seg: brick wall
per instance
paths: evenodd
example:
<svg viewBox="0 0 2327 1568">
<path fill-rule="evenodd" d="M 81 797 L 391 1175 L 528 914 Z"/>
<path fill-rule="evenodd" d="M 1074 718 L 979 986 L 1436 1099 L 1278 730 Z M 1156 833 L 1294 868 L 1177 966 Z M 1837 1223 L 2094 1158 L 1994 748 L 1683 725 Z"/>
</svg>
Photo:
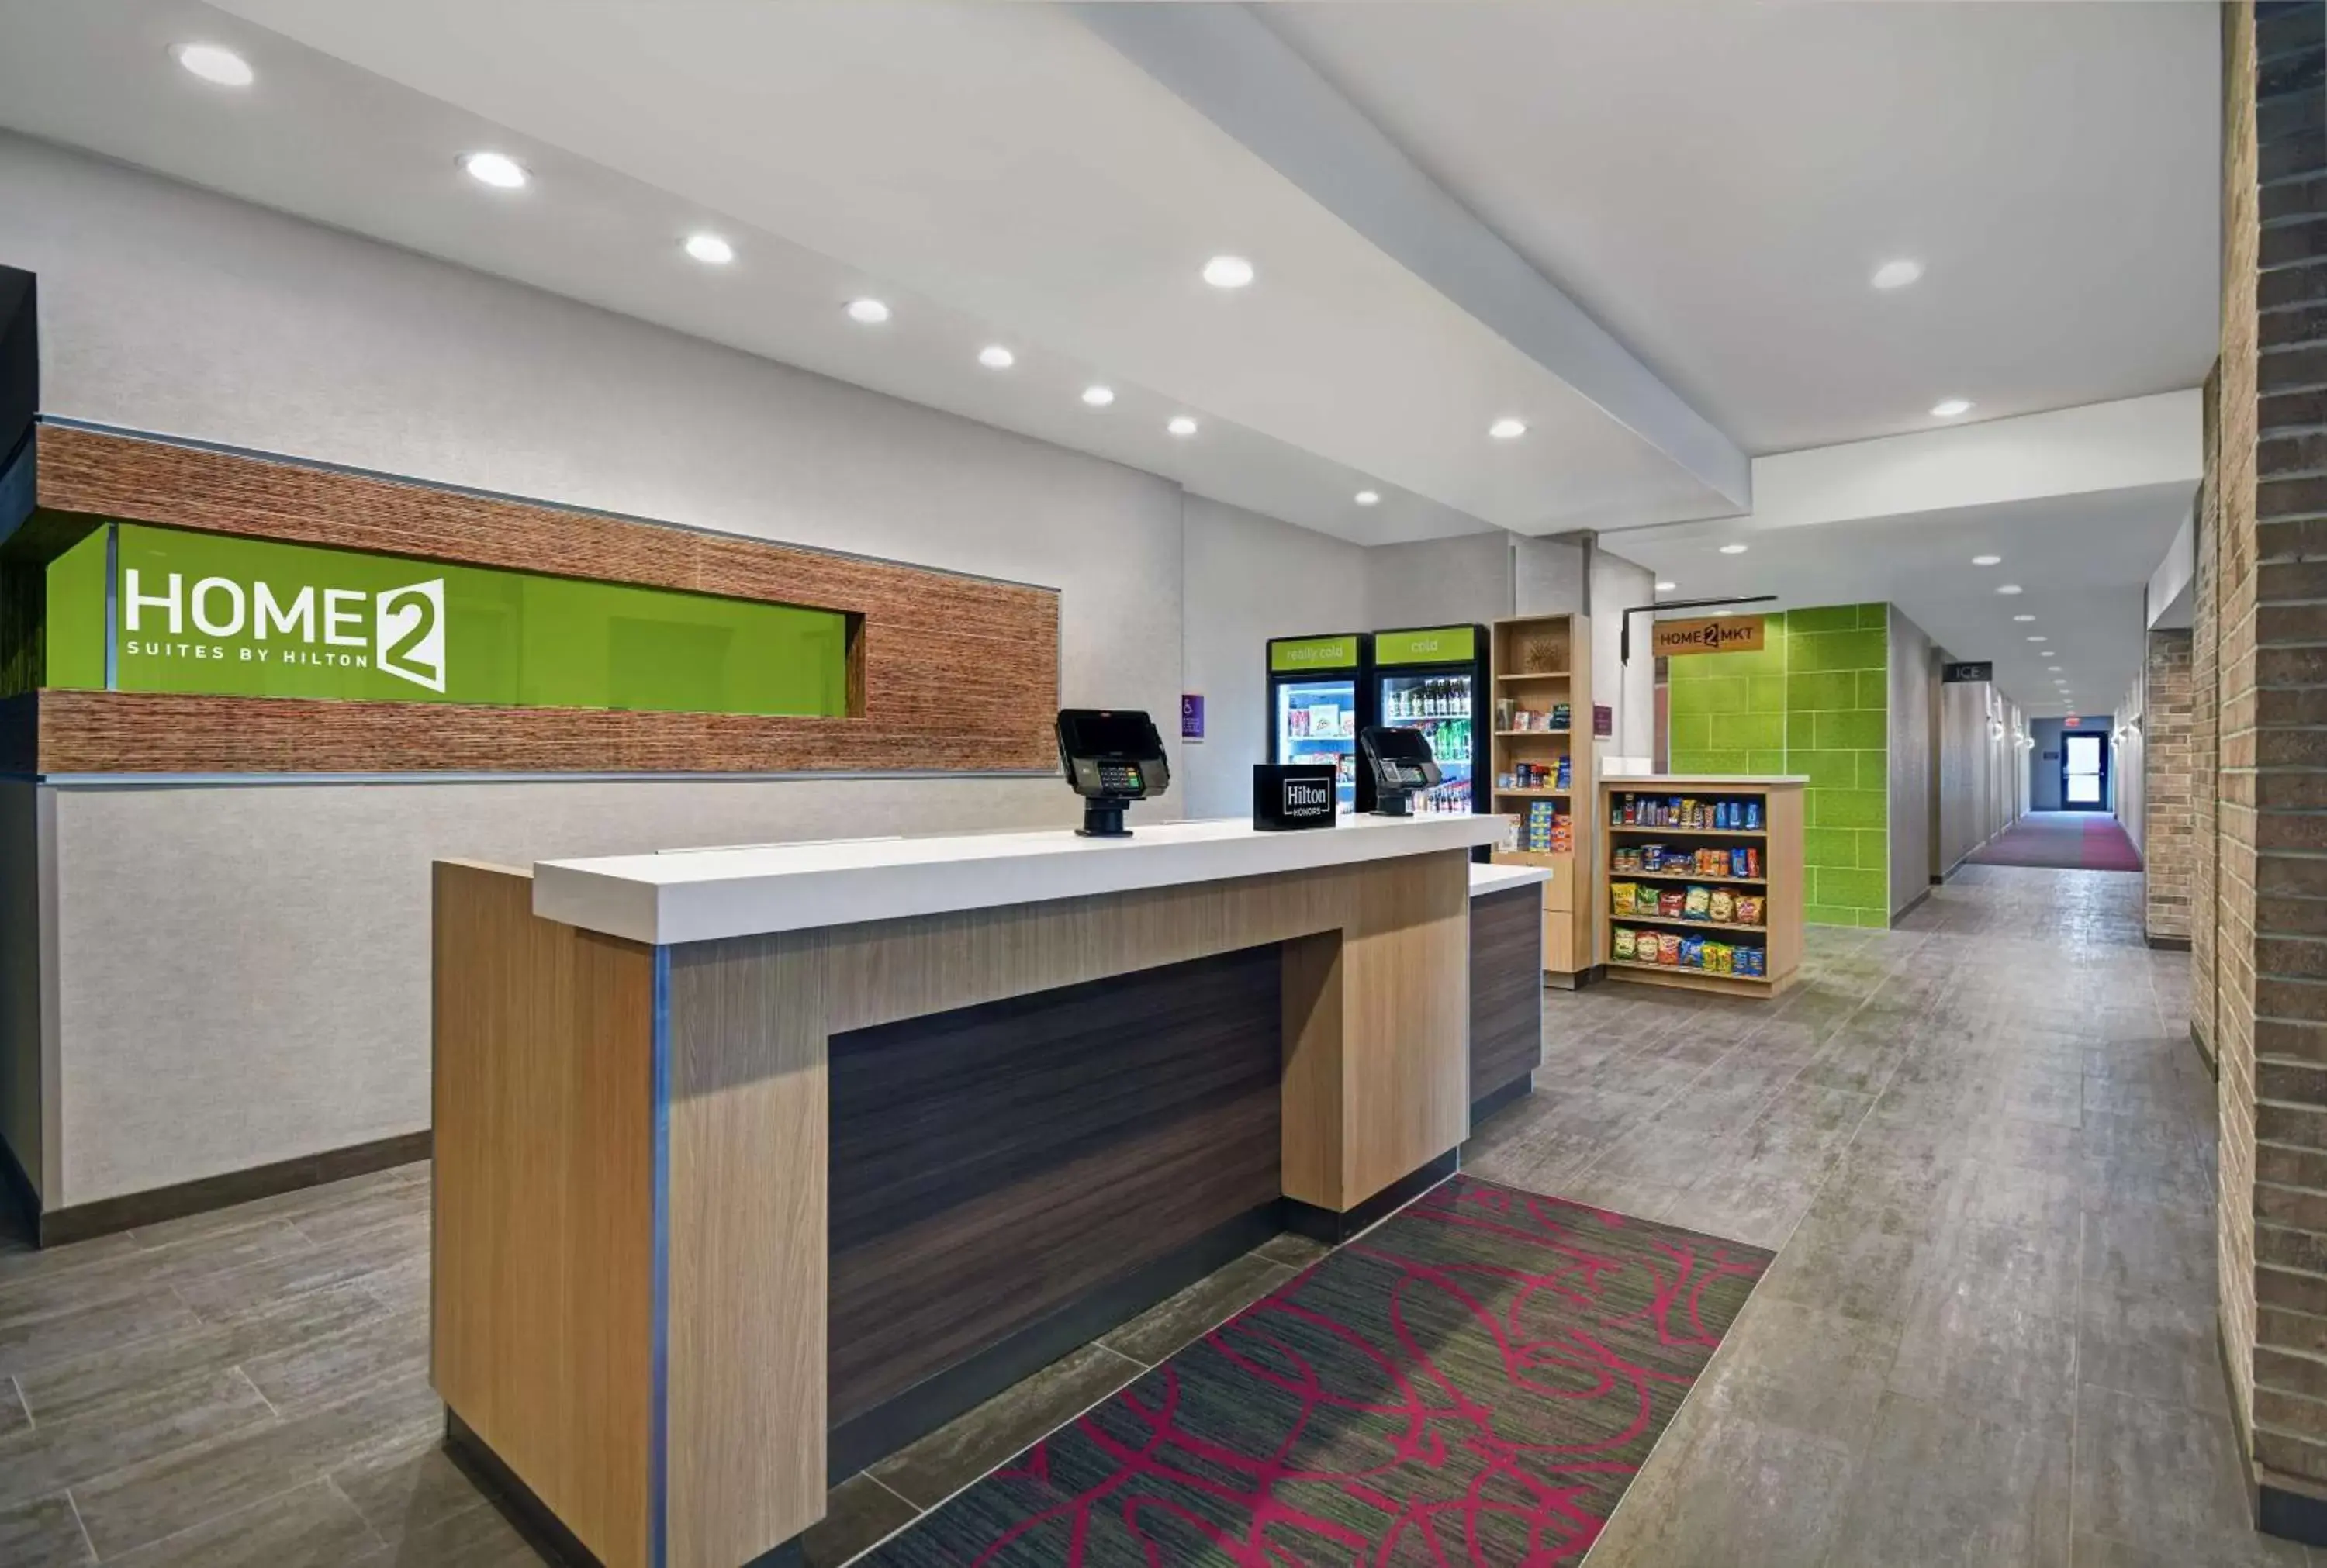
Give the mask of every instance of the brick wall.
<svg viewBox="0 0 2327 1568">
<path fill-rule="evenodd" d="M 2191 1022 L 2191 1037 L 2210 1067 L 2215 1066 L 2217 845 L 2217 796 L 2219 779 L 2217 558 L 2220 529 L 2218 500 L 2219 369 L 2208 376 L 2202 394 L 2204 472 L 2195 508 L 2191 733 L 2195 779 L 2192 798 L 2192 895 L 2193 901 Z"/>
<path fill-rule="evenodd" d="M 2219 509 L 2221 520 L 2221 993 L 2218 1004 L 2222 1109 L 2223 1326 L 2238 1393 L 2248 1395 L 2254 1457 L 2262 1474 L 2327 1483 L 2327 7 L 2304 3 L 2230 7 L 2226 14 L 2227 128 Z M 2249 1228 L 2254 1268 L 2251 1291 L 2237 1290 L 2229 1278 Z M 2251 1361 L 2241 1367 L 2241 1339 L 2251 1334 Z"/>
<path fill-rule="evenodd" d="M 2150 633 L 2142 698 L 2142 845 L 2145 865 L 2145 931 L 2153 942 L 2183 942 L 2191 938 L 2194 861 L 2192 807 L 2191 677 L 2193 638 L 2189 630 L 2162 630 Z"/>
</svg>

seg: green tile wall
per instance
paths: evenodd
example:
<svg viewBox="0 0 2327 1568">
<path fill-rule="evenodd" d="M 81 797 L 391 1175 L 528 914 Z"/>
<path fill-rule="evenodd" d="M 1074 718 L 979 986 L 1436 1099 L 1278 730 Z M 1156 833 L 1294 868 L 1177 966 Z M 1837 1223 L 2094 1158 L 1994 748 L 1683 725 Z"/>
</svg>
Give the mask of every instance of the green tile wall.
<svg viewBox="0 0 2327 1568">
<path fill-rule="evenodd" d="M 1668 660 L 1669 766 L 1675 773 L 1806 775 L 1806 919 L 1813 923 L 1883 928 L 1889 925 L 1887 815 L 1887 608 L 1880 603 L 1799 610 L 1768 616 L 1766 647 L 1756 653 L 1680 656 Z"/>
</svg>

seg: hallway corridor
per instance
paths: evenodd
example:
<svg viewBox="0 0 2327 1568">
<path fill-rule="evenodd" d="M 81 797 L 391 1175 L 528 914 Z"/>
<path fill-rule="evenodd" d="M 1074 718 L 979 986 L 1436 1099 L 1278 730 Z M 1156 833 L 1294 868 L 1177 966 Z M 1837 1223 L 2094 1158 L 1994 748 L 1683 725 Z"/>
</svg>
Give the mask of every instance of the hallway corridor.
<svg viewBox="0 0 2327 1568">
<path fill-rule="evenodd" d="M 2143 857 L 2126 830 L 2114 817 L 2093 811 L 2029 811 L 1967 859 L 1973 864 L 2137 873 L 2143 869 Z"/>
<path fill-rule="evenodd" d="M 1611 985 L 1550 1002 L 1551 1046 L 1537 1093 L 1472 1146 L 1478 1174 L 1780 1248 L 1778 1261 L 1591 1554 L 1592 1568 L 2009 1564 L 2174 1568 L 2305 1563 L 2305 1550 L 2248 1529 L 2214 1333 L 2212 1085 L 2187 1036 L 2187 957 L 2143 946 L 2137 878 L 1975 865 L 1940 889 L 1896 931 L 1812 930 L 1810 976 L 1773 1012 Z"/>
</svg>

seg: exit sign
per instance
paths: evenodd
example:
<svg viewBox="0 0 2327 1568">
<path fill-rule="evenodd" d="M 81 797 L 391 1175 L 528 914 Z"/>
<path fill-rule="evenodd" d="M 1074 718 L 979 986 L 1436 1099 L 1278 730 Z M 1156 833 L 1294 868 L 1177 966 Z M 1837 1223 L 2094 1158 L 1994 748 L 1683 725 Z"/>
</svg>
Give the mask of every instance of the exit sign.
<svg viewBox="0 0 2327 1568">
<path fill-rule="evenodd" d="M 2064 716 L 2063 723 L 2065 728 L 2074 729 L 2080 727 L 2081 722 L 2079 715 L 2071 714 Z"/>
</svg>

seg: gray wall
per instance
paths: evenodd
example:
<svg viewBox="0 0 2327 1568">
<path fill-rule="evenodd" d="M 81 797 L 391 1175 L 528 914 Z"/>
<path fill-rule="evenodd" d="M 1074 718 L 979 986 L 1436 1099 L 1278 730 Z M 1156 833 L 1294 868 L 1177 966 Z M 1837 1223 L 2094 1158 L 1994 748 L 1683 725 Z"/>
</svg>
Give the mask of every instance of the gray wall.
<svg viewBox="0 0 2327 1568">
<path fill-rule="evenodd" d="M 0 259 L 41 275 L 44 406 L 48 413 L 1050 585 L 1061 592 L 1065 699 L 1175 713 L 1182 656 L 1182 492 L 1171 482 L 37 143 L 0 135 Z M 426 1108 L 425 901 L 428 860 L 447 854 L 506 859 L 686 844 L 1061 823 L 1073 817 L 1072 798 L 1051 781 L 889 779 L 845 782 L 229 788 L 61 794 L 56 805 L 58 1041 L 40 1093 L 54 1138 L 33 1139 L 21 1101 L 31 1043 L 14 1027 L 6 1042 L 10 1147 L 58 1173 L 45 1203 L 74 1204 L 425 1126 Z M 1179 815 L 1178 793 L 1149 814 Z"/>
<path fill-rule="evenodd" d="M 1927 634 L 1894 605 L 1888 608 L 1888 800 L 1890 905 L 1894 919 L 1929 891 L 1933 850 L 1934 722 L 1935 651 Z"/>
<path fill-rule="evenodd" d="M 1520 538 L 1514 547 L 1516 614 L 1526 615 L 1590 612 L 1593 635 L 1593 701 L 1612 710 L 1612 734 L 1598 745 L 1602 754 L 1652 756 L 1655 743 L 1655 660 L 1643 648 L 1628 667 L 1620 659 L 1622 610 L 1653 602 L 1655 575 L 1650 570 L 1600 548 L 1591 551 L 1589 594 L 1585 593 L 1585 551 L 1580 543 L 1567 538 Z M 1644 639 L 1647 616 L 1634 630 Z"/>
<path fill-rule="evenodd" d="M 1369 630 L 1472 622 L 1487 624 L 1514 613 L 1512 535 L 1499 531 L 1445 539 L 1373 547 L 1366 551 Z"/>
<path fill-rule="evenodd" d="M 2041 811 L 2061 810 L 2061 761 L 2062 722 L 2058 718 L 2041 718 L 2032 721 L 2031 731 L 2036 743 L 2028 753 L 2030 809 Z M 2053 753 L 2047 761 L 2046 752 Z"/>
<path fill-rule="evenodd" d="M 49 1164 L 55 1148 L 47 1125 L 52 1102 L 43 1093 L 44 1059 L 55 1041 L 42 1007 L 42 939 L 51 934 L 42 918 L 43 885 L 40 869 L 42 796 L 31 783 L 21 780 L 0 780 L 0 1134 L 36 1191 L 45 1194 L 56 1186 Z"/>
<path fill-rule="evenodd" d="M 1189 497 L 1184 510 L 1184 688 L 1206 698 L 1207 737 L 1182 751 L 1182 807 L 1189 817 L 1241 816 L 1251 809 L 1251 766 L 1265 760 L 1266 730 L 1264 643 L 1272 637 L 1369 629 L 1367 549 L 1204 499 Z"/>
</svg>

